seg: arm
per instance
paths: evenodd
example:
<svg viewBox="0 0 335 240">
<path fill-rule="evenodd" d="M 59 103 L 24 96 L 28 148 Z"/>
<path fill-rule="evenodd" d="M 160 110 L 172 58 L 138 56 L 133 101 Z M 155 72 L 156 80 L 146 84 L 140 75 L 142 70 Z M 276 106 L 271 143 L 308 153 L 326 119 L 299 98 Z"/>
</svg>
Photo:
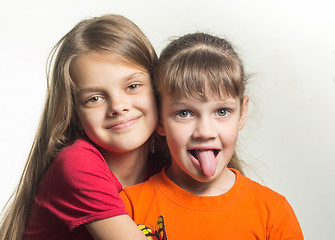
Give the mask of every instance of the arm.
<svg viewBox="0 0 335 240">
<path fill-rule="evenodd" d="M 85 224 L 86 227 L 92 236 L 96 240 L 148 240 L 145 236 L 137 226 L 128 215 L 121 215 L 101 220 L 95 221 Z"/>
<path fill-rule="evenodd" d="M 122 186 L 111 172 L 106 162 L 101 154 L 94 148 L 84 142 L 82 146 L 78 146 L 78 141 L 77 146 L 75 145 L 62 152 L 55 163 L 52 176 L 58 176 L 59 181 L 51 181 L 54 187 L 47 187 L 47 195 L 54 215 L 61 219 L 67 226 L 70 231 L 82 225 L 84 225 L 91 235 L 97 240 L 111 240 L 146 239 L 144 235 L 128 215 L 123 202 L 119 195 Z M 52 189 L 52 194 L 49 193 Z"/>
</svg>

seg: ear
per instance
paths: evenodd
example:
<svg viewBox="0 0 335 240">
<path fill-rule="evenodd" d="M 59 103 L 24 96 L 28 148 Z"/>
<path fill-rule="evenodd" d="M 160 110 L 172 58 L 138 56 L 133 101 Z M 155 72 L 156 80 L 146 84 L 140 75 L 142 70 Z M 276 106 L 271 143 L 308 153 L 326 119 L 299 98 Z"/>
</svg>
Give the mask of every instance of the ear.
<svg viewBox="0 0 335 240">
<path fill-rule="evenodd" d="M 247 97 L 246 95 L 243 99 L 241 106 L 241 111 L 239 123 L 239 130 L 242 130 L 246 122 L 248 109 L 249 99 L 248 95 Z"/>
<path fill-rule="evenodd" d="M 161 121 L 159 121 L 156 127 L 156 131 L 157 131 L 159 135 L 164 136 L 165 136 L 165 130 L 163 125 Z"/>
</svg>

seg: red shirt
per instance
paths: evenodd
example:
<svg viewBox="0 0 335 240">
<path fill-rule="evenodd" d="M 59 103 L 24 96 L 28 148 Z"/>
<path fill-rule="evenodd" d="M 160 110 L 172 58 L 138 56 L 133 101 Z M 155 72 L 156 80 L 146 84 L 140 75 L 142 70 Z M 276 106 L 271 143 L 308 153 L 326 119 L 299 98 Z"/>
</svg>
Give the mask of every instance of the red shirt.
<svg viewBox="0 0 335 240">
<path fill-rule="evenodd" d="M 122 188 L 121 184 L 110 170 L 104 158 L 93 144 L 84 139 L 79 139 L 73 144 L 63 149 L 51 165 L 42 181 L 41 185 L 37 194 L 34 198 L 34 201 L 23 239 L 36 240 L 55 239 L 70 240 L 79 239 L 83 240 L 88 239 L 93 239 L 85 228 L 84 224 L 97 220 L 103 219 L 127 213 L 123 202 L 119 195 Z"/>
</svg>

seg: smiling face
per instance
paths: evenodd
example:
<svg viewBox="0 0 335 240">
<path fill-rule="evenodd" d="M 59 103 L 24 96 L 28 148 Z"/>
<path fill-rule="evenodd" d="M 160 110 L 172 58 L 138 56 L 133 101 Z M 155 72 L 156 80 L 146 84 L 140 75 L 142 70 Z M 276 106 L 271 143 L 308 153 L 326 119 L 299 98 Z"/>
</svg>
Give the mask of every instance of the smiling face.
<svg viewBox="0 0 335 240">
<path fill-rule="evenodd" d="M 171 167 L 167 171 L 169 177 L 182 186 L 182 179 L 193 179 L 199 182 L 211 182 L 222 177 L 227 171 L 227 165 L 231 159 L 235 149 L 239 130 L 243 128 L 246 118 L 246 114 L 248 106 L 248 98 L 245 97 L 242 105 L 238 97 L 226 97 L 223 99 L 210 95 L 206 101 L 195 98 L 176 97 L 166 94 L 162 94 L 161 122 L 157 128 L 160 134 L 165 136 L 171 153 L 172 161 Z"/>
<path fill-rule="evenodd" d="M 157 120 L 157 113 L 154 95 L 149 74 L 145 71 L 110 55 L 94 53 L 90 53 L 76 59 L 71 66 L 71 76 L 79 90 L 76 99 L 76 108 L 80 123 L 87 136 L 96 144 L 105 151 L 112 153 L 122 153 L 135 150 L 140 147 L 146 142 L 153 132 L 156 126 Z"/>
</svg>

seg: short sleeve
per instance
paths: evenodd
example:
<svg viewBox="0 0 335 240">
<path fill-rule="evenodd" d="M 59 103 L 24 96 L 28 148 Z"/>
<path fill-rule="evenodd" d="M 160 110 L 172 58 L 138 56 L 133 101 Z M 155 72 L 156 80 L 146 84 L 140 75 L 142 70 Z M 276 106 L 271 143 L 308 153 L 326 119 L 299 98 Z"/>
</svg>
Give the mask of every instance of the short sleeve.
<svg viewBox="0 0 335 240">
<path fill-rule="evenodd" d="M 299 223 L 294 211 L 286 199 L 283 196 L 283 200 L 276 210 L 274 214 L 274 218 L 270 233 L 269 239 L 297 240 L 299 239 L 303 240 L 303 234 Z"/>
<path fill-rule="evenodd" d="M 91 145 L 77 145 L 64 150 L 54 161 L 43 180 L 38 197 L 34 199 L 38 203 L 44 205 L 51 213 L 64 222 L 68 229 L 72 230 L 80 225 L 97 220 L 124 214 L 127 214 L 124 204 L 118 193 L 122 190 L 121 184 L 111 172 L 106 162 L 98 150 Z"/>
</svg>

